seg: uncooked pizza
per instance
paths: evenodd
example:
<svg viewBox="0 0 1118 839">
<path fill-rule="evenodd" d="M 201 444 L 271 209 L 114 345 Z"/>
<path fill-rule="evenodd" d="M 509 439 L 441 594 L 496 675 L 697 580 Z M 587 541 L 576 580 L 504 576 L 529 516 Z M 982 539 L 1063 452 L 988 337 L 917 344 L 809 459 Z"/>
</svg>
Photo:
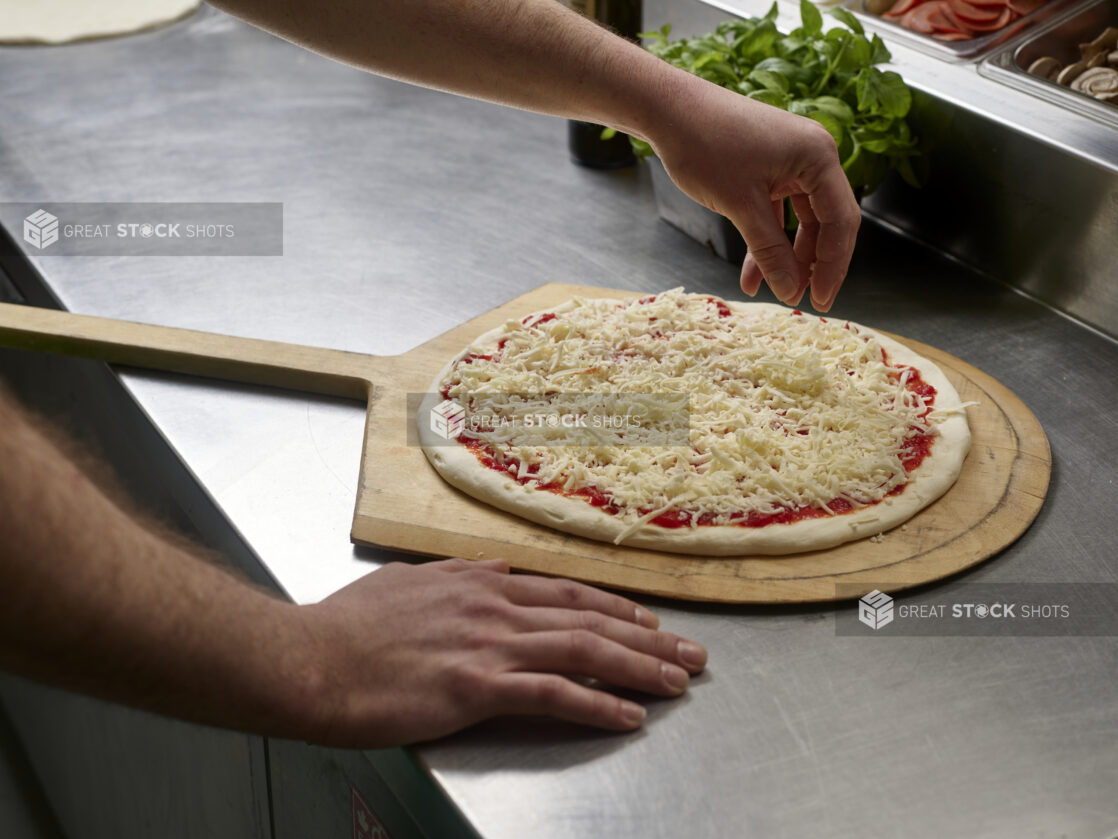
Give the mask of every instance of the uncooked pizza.
<svg viewBox="0 0 1118 839">
<path fill-rule="evenodd" d="M 767 304 L 731 302 L 676 290 L 633 300 L 579 299 L 511 321 L 477 339 L 440 372 L 417 420 L 425 455 L 448 483 L 483 502 L 561 531 L 624 545 L 697 555 L 779 555 L 818 550 L 879 534 L 901 524 L 945 493 L 957 478 L 971 443 L 964 404 L 938 367 L 897 342 L 864 326 Z"/>
<path fill-rule="evenodd" d="M 61 44 L 84 40 L 112 37 L 144 31 L 182 19 L 199 7 L 201 0 L 0 0 L 0 44 Z"/>
</svg>

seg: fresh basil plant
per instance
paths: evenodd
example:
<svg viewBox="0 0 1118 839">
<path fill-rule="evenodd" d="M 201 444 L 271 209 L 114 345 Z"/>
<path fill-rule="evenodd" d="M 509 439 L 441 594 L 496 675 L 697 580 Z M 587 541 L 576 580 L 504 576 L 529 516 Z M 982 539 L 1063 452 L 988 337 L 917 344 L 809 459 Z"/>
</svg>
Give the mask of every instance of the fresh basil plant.
<svg viewBox="0 0 1118 839">
<path fill-rule="evenodd" d="M 681 69 L 746 96 L 820 122 L 835 140 L 846 176 L 858 196 L 870 193 L 892 168 L 914 187 L 919 185 L 912 161 L 919 153 L 916 139 L 907 121 L 913 94 L 898 73 L 877 68 L 892 57 L 878 34 L 868 38 L 859 20 L 843 7 L 828 10 L 842 25 L 824 31 L 822 13 L 809 0 L 800 0 L 802 26 L 787 34 L 778 31 L 776 2 L 763 18 L 733 19 L 720 24 L 714 33 L 671 42 L 669 25 L 641 35 L 649 51 Z M 654 152 L 647 143 L 632 139 L 635 152 L 643 157 Z"/>
</svg>

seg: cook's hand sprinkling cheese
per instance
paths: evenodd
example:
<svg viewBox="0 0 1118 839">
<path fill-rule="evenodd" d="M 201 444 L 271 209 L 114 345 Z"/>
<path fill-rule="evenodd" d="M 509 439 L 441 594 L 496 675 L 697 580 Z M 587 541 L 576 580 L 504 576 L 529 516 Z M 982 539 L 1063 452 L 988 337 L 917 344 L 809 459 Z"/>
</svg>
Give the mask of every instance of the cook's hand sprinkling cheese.
<svg viewBox="0 0 1118 839">
<path fill-rule="evenodd" d="M 649 142 L 677 184 L 700 203 L 731 218 L 750 246 L 740 280 L 746 294 L 755 294 L 764 278 L 781 301 L 796 305 L 809 287 L 813 307 L 828 311 L 846 275 L 860 221 L 860 211 L 841 167 L 835 143 L 820 123 L 744 97 L 675 68 L 551 0 L 404 0 L 381 2 L 338 0 L 327 5 L 309 0 L 214 0 L 214 4 L 307 48 L 352 65 L 419 84 L 521 108 L 612 126 Z M 779 218 L 783 197 L 790 197 L 800 224 L 793 251 Z"/>
</svg>

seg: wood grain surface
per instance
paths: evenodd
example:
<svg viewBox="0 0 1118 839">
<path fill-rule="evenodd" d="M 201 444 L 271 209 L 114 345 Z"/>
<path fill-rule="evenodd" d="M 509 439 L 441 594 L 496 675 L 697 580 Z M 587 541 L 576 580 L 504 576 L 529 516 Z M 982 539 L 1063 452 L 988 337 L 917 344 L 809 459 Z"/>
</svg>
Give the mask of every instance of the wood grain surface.
<svg viewBox="0 0 1118 839">
<path fill-rule="evenodd" d="M 614 588 L 690 600 L 736 603 L 787 603 L 825 601 L 859 596 L 875 588 L 893 591 L 940 579 L 974 565 L 1008 546 L 1026 530 L 1043 504 L 1051 468 L 1050 450 L 1040 423 L 1014 394 L 977 368 L 932 347 L 891 335 L 939 365 L 964 400 L 980 403 L 968 409 L 973 445 L 957 483 L 945 496 L 876 543 L 863 540 L 822 551 L 779 557 L 699 557 L 617 546 L 555 531 L 483 504 L 444 483 L 417 446 L 408 445 L 407 393 L 425 391 L 441 368 L 476 337 L 507 320 L 556 305 L 574 296 L 632 298 L 633 293 L 550 283 L 379 366 L 367 425 L 361 486 L 352 532 L 353 541 L 435 556 L 506 559 L 515 569 L 565 577 Z"/>
<path fill-rule="evenodd" d="M 947 494 L 879 542 L 863 540 L 822 551 L 779 557 L 700 557 L 616 546 L 558 532 L 485 505 L 444 483 L 415 442 L 408 394 L 423 394 L 446 363 L 478 336 L 512 318 L 555 306 L 575 296 L 628 298 L 636 293 L 563 284 L 545 284 L 400 356 L 380 357 L 119 321 L 0 303 L 0 344 L 186 373 L 367 400 L 365 439 L 351 537 L 356 542 L 426 555 L 505 559 L 515 569 L 565 577 L 618 589 L 691 600 L 732 603 L 797 603 L 857 597 L 875 588 L 893 591 L 941 579 L 990 558 L 1017 539 L 1029 527 L 1043 503 L 1051 470 L 1050 448 L 1040 423 L 1014 394 L 975 367 L 932 347 L 893 336 L 939 365 L 965 400 L 979 403 L 967 411 L 973 446 L 957 482 Z"/>
</svg>

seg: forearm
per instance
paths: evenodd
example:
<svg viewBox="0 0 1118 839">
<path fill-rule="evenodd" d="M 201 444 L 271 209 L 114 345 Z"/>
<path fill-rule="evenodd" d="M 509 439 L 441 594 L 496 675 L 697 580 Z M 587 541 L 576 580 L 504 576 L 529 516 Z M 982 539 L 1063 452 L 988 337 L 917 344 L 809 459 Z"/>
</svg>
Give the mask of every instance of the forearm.
<svg viewBox="0 0 1118 839">
<path fill-rule="evenodd" d="M 845 277 L 861 215 L 841 167 L 834 141 L 820 123 L 771 107 L 683 72 L 551 0 L 213 0 L 215 5 L 320 54 L 383 75 L 520 108 L 608 125 L 649 142 L 676 184 L 697 201 L 734 221 L 750 247 L 741 278 L 742 289 L 752 295 L 766 278 L 779 299 L 796 306 L 810 285 L 812 305 L 828 311 Z M 784 233 L 780 206 L 789 197 L 801 223 L 794 252 Z"/>
<path fill-rule="evenodd" d="M 210 724 L 276 733 L 294 732 L 300 680 L 308 677 L 285 654 L 284 637 L 300 632 L 296 607 L 271 598 L 141 525 L 102 492 L 0 391 L 0 586 L 5 601 L 0 614 L 0 666 L 43 681 Z"/>
<path fill-rule="evenodd" d="M 139 524 L 99 489 L 12 404 L 0 388 L 0 659 L 0 666 L 41 680 L 199 722 L 264 734 L 353 747 L 385 747 L 437 737 L 499 714 L 544 714 L 610 729 L 633 729 L 643 721 L 644 710 L 633 702 L 565 679 L 560 674 L 579 675 L 661 695 L 676 696 L 705 664 L 706 650 L 693 642 L 656 630 L 656 617 L 623 598 L 568 581 L 510 575 L 503 562 L 453 560 L 410 565 L 395 563 L 364 577 L 314 606 L 296 606 L 267 596 Z"/>
<path fill-rule="evenodd" d="M 302 0 L 215 0 L 217 6 L 311 50 L 365 70 L 426 86 L 543 113 L 607 124 L 643 138 L 654 123 L 665 120 L 664 108 L 680 100 L 676 88 L 696 89 L 706 83 L 672 67 L 563 6 L 558 0 L 337 0 L 325 3 Z"/>
</svg>

